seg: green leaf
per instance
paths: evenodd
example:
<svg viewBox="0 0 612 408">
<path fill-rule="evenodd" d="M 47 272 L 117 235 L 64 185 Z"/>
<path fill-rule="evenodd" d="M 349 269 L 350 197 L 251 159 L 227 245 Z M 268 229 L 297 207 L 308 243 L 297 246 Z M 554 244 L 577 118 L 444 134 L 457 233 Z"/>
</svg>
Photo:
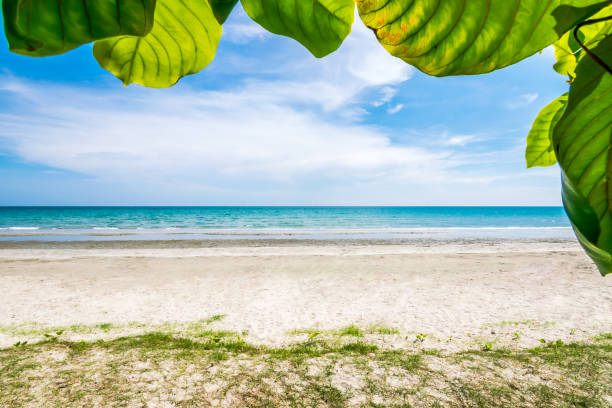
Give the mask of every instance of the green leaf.
<svg viewBox="0 0 612 408">
<path fill-rule="evenodd" d="M 557 61 L 553 67 L 558 73 L 569 76 L 572 80 L 575 76 L 575 69 L 578 61 L 584 54 L 580 46 L 574 37 L 572 29 L 561 37 L 558 41 L 553 44 L 555 49 L 555 54 Z M 597 43 L 607 36 L 612 34 L 612 22 L 608 21 L 581 27 L 578 33 L 580 40 L 589 48 L 596 46 Z M 612 5 L 604 8 L 590 18 L 594 19 L 600 18 L 612 15 Z"/>
<path fill-rule="evenodd" d="M 212 9 L 215 17 L 219 23 L 219 24 L 223 24 L 233 9 L 236 4 L 238 0 L 209 0 Z"/>
<path fill-rule="evenodd" d="M 555 55 L 557 61 L 553 66 L 554 70 L 563 75 L 568 75 L 572 81 L 575 76 L 575 69 L 582 49 L 574 37 L 571 29 L 562 37 L 558 41 L 554 43 Z M 581 40 L 583 40 L 584 36 L 581 32 Z"/>
<path fill-rule="evenodd" d="M 587 252 L 597 264 L 602 275 L 612 272 L 611 251 L 612 253 L 612 185 L 610 181 L 612 174 L 612 157 L 611 153 L 612 121 L 612 75 L 590 57 L 580 58 L 575 71 L 576 77 L 571 86 L 566 109 L 553 131 L 553 141 L 559 163 L 563 171 L 563 191 L 564 205 L 581 243 Z M 612 66 L 612 36 L 608 36 L 591 50 L 607 64 Z"/>
<path fill-rule="evenodd" d="M 597 247 L 593 242 L 597 242 L 597 237 L 600 233 L 599 225 L 597 216 L 587 200 L 578 191 L 571 181 L 562 173 L 562 195 L 564 207 L 569 218 L 575 233 L 580 243 L 589 257 L 594 261 L 603 276 L 612 271 L 612 257 L 610 253 Z"/>
<path fill-rule="evenodd" d="M 553 146 L 552 135 L 554 127 L 561 117 L 567 102 L 567 93 L 552 102 L 541 110 L 535 120 L 527 137 L 527 145 L 525 155 L 527 163 L 527 167 L 540 166 L 549 166 L 553 165 L 557 162 Z"/>
<path fill-rule="evenodd" d="M 124 36 L 96 41 L 93 52 L 100 65 L 122 80 L 125 85 L 136 83 L 149 87 L 168 87 L 173 85 L 182 77 L 199 72 L 212 61 L 221 35 L 221 27 L 215 18 L 208 2 L 199 0 L 158 0 L 156 9 L 154 26 L 150 33 L 143 37 Z"/>
<path fill-rule="evenodd" d="M 336 50 L 341 44 L 344 39 L 350 32 L 354 17 L 354 0 L 241 0 L 244 9 L 251 18 L 267 30 L 273 33 L 290 37 L 298 41 L 303 45 L 316 57 L 322 57 Z"/>
<path fill-rule="evenodd" d="M 2 5 L 5 33 L 11 51 L 21 55 L 40 57 L 61 54 L 91 41 L 119 35 L 145 35 L 152 29 L 155 6 L 155 0 L 3 0 Z"/>
<path fill-rule="evenodd" d="M 552 44 L 577 23 L 595 13 L 610 2 L 599 0 L 360 0 L 357 4 L 362 21 L 375 32 L 379 41 L 391 54 L 400 58 L 428 74 L 439 76 L 486 73 L 515 63 Z"/>
</svg>

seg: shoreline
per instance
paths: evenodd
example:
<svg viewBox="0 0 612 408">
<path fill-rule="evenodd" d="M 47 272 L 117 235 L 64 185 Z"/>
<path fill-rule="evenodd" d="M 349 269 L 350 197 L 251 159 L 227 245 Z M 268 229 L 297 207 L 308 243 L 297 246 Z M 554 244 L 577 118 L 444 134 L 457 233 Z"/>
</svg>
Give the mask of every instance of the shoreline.
<svg viewBox="0 0 612 408">
<path fill-rule="evenodd" d="M 489 240 L 502 239 L 536 239 L 540 240 L 563 239 L 576 239 L 570 226 L 493 226 L 416 227 L 404 228 L 371 227 L 367 228 L 262 228 L 166 228 L 152 229 L 126 228 L 44 229 L 19 227 L 0 228 L 0 242 L 80 242 L 103 241 L 191 241 L 197 242 L 216 241 L 311 241 L 319 242 L 332 241 L 363 241 L 361 242 L 426 240 L 477 239 Z"/>
<path fill-rule="evenodd" d="M 8 260 L 29 259 L 54 259 L 122 257 L 159 258 L 234 257 L 266 257 L 319 256 L 365 256 L 439 254 L 501 254 L 582 253 L 582 248 L 576 240 L 559 238 L 553 239 L 487 239 L 466 238 L 462 239 L 406 239 L 384 240 L 361 239 L 323 240 L 285 240 L 267 239 L 245 240 L 169 240 L 157 241 L 153 240 L 135 241 L 24 241 L 0 242 L 0 259 Z"/>
<path fill-rule="evenodd" d="M 448 238 L 444 237 L 384 238 L 347 238 L 336 239 L 276 238 L 263 238 L 251 239 L 247 238 L 225 239 L 145 239 L 123 240 L 119 239 L 99 240 L 94 239 L 73 241 L 55 240 L 46 241 L 33 239 L 27 240 L 0 240 L 0 250 L 9 249 L 107 249 L 136 248 L 140 249 L 187 248 L 276 247 L 324 247 L 343 246 L 347 247 L 364 246 L 400 246 L 425 247 L 433 245 L 443 246 L 456 244 L 463 245 L 485 245 L 540 244 L 566 244 L 570 246 L 578 243 L 575 237 L 545 237 L 541 238 L 523 237 L 458 237 Z"/>
</svg>

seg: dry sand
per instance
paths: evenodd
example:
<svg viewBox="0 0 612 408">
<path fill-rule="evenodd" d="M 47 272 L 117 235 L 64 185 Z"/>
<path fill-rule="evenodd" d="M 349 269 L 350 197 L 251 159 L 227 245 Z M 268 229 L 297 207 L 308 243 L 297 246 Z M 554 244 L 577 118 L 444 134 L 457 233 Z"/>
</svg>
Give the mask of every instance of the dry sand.
<svg viewBox="0 0 612 408">
<path fill-rule="evenodd" d="M 193 321 L 219 314 L 227 316 L 214 327 L 248 332 L 248 341 L 273 345 L 291 340 L 288 331 L 301 328 L 334 329 L 351 324 L 363 327 L 382 325 L 397 328 L 403 333 L 426 333 L 441 344 L 451 336 L 460 343 L 509 336 L 518 329 L 526 346 L 540 338 L 576 340 L 612 330 L 612 277 L 602 278 L 576 242 L 563 240 L 457 240 L 449 241 L 417 240 L 400 243 L 295 242 L 285 245 L 269 242 L 202 245 L 120 243 L 8 245 L 0 246 L 0 325 L 6 327 L 35 322 L 44 326 L 83 324 L 140 322 L 150 324 Z M 16 338 L 5 330 L 0 336 L 0 347 L 11 344 Z"/>
</svg>

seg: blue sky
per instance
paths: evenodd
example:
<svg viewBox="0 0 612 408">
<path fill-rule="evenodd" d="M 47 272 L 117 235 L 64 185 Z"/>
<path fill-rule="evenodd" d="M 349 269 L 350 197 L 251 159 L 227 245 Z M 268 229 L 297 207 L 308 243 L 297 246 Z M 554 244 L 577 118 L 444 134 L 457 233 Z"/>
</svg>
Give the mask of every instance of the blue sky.
<svg viewBox="0 0 612 408">
<path fill-rule="evenodd" d="M 199 74 L 182 79 L 176 87 L 154 91 L 136 85 L 126 86 L 98 66 L 88 45 L 58 57 L 35 59 L 9 53 L 3 36 L 0 42 L 0 205 L 560 205 L 559 168 L 525 169 L 524 141 L 532 122 L 541 108 L 567 90 L 567 83 L 550 68 L 555 59 L 550 49 L 511 67 L 487 75 L 439 78 L 429 77 L 386 53 L 358 19 L 351 34 L 336 53 L 318 60 L 295 41 L 264 32 L 238 7 L 226 22 L 215 60 Z"/>
</svg>

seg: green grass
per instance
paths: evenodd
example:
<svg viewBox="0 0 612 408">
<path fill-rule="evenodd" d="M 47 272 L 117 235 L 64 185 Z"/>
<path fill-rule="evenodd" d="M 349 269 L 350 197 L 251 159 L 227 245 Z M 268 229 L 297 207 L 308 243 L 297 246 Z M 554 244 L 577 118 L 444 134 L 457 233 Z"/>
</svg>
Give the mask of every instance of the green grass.
<svg viewBox="0 0 612 408">
<path fill-rule="evenodd" d="M 8 336 L 17 337 L 43 337 L 50 334 L 55 336 L 59 331 L 62 334 L 94 334 L 128 330 L 155 330 L 167 332 L 174 332 L 189 333 L 204 332 L 209 329 L 212 324 L 220 321 L 226 317 L 219 313 L 208 318 L 193 322 L 185 323 L 164 323 L 156 325 L 147 324 L 136 322 L 132 322 L 125 324 L 114 324 L 105 322 L 93 325 L 77 324 L 66 326 L 43 326 L 36 323 L 25 323 L 13 325 L 0 325 L 0 333 Z"/>
<path fill-rule="evenodd" d="M 204 330 L 198 333 L 197 333 L 196 337 L 209 338 L 219 338 L 219 339 L 231 337 L 240 337 L 240 334 L 236 332 L 231 331 L 219 330 Z"/>
<path fill-rule="evenodd" d="M 525 320 L 520 321 L 503 321 L 489 324 L 489 326 L 512 326 L 510 327 L 519 326 L 543 327 L 548 327 L 556 325 L 556 322 L 552 321 L 547 321 Z"/>
<path fill-rule="evenodd" d="M 363 337 L 363 333 L 360 328 L 354 325 L 349 325 L 339 330 L 338 333 L 339 336 L 348 336 Z"/>
<path fill-rule="evenodd" d="M 98 328 L 104 331 L 108 331 L 112 329 L 113 328 L 113 324 L 109 323 L 103 323 L 96 325 L 96 328 Z"/>
<path fill-rule="evenodd" d="M 612 333 L 603 333 L 599 335 L 594 337 L 593 339 L 596 341 L 612 340 Z"/>
<path fill-rule="evenodd" d="M 227 316 L 223 314 L 216 314 L 204 320 L 205 323 L 207 324 L 211 324 L 215 322 L 219 321 L 225 318 Z"/>
<path fill-rule="evenodd" d="M 152 400 L 175 406 L 208 406 L 214 404 L 239 407 L 343 407 L 350 404 L 367 407 L 451 406 L 470 407 L 607 407 L 612 390 L 612 340 L 608 332 L 598 336 L 590 343 L 568 343 L 549 341 L 539 347 L 519 350 L 492 347 L 486 350 L 479 347 L 466 351 L 451 353 L 430 349 L 388 349 L 367 342 L 363 330 L 350 326 L 335 331 L 336 337 L 320 338 L 309 331 L 307 340 L 280 347 L 269 347 L 248 343 L 239 333 L 206 329 L 183 335 L 160 331 L 96 341 L 69 341 L 59 336 L 39 342 L 0 350 L 0 407 L 38 406 L 141 406 Z M 200 328 L 205 322 L 185 327 Z"/>
<path fill-rule="evenodd" d="M 382 335 L 399 335 L 400 333 L 399 329 L 395 328 L 378 325 L 374 325 L 363 329 L 353 324 L 337 330 L 328 330 L 312 328 L 308 328 L 294 329 L 287 332 L 288 335 L 293 336 L 307 335 L 311 339 L 317 337 L 324 337 L 328 338 L 333 337 L 342 337 L 346 336 L 363 337 L 367 334 Z"/>
<path fill-rule="evenodd" d="M 372 333 L 384 335 L 398 335 L 401 333 L 398 329 L 390 327 L 378 326 L 372 326 L 369 331 Z"/>
<path fill-rule="evenodd" d="M 324 331 L 318 329 L 310 328 L 303 328 L 299 329 L 296 329 L 290 330 L 286 333 L 289 335 L 303 335 L 305 334 L 313 337 L 323 333 Z"/>
</svg>

